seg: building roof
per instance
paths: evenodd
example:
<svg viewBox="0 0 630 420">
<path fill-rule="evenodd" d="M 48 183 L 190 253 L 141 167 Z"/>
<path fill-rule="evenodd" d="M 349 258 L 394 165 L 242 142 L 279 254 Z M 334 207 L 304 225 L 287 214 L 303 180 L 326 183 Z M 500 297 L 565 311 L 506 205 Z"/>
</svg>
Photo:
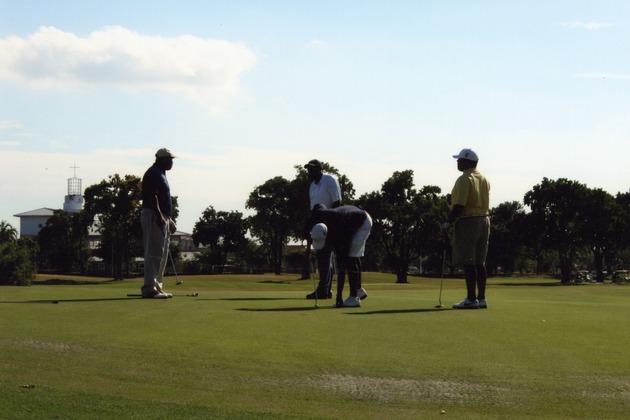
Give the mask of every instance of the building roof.
<svg viewBox="0 0 630 420">
<path fill-rule="evenodd" d="M 13 217 L 48 217 L 53 216 L 55 209 L 45 207 L 38 209 L 29 211 L 13 215 L 15 216 Z"/>
</svg>

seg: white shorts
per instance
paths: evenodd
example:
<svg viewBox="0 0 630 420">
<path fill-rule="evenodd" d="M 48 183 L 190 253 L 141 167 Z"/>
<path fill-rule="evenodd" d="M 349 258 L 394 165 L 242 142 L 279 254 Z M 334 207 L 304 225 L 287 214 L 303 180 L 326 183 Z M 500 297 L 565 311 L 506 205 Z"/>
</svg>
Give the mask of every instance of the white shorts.
<svg viewBox="0 0 630 420">
<path fill-rule="evenodd" d="M 355 233 L 351 241 L 348 257 L 363 257 L 365 250 L 365 245 L 368 237 L 371 231 L 372 225 L 372 220 L 369 214 L 366 211 L 366 219 L 360 228 Z"/>
</svg>

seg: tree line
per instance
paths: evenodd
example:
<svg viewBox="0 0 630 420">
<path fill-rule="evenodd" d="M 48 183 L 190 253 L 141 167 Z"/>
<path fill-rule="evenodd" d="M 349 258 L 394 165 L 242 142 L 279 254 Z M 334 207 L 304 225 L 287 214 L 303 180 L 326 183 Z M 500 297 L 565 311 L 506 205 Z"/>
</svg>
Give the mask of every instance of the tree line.
<svg viewBox="0 0 630 420">
<path fill-rule="evenodd" d="M 491 232 L 487 263 L 489 275 L 523 273 L 557 273 L 562 282 L 570 282 L 575 269 L 592 269 L 601 282 L 606 272 L 626 267 L 630 242 L 630 192 L 613 195 L 564 178 L 554 180 L 544 179 L 525 194 L 522 203 L 516 201 L 502 203 L 490 210 Z M 301 266 L 302 278 L 309 278 L 312 265 L 310 250 L 285 255 L 288 243 L 310 243 L 305 225 L 308 214 L 308 174 L 301 165 L 295 165 L 295 178 L 274 177 L 253 189 L 244 206 L 254 214 L 245 218 L 242 212 L 217 210 L 210 204 L 194 225 L 192 236 L 197 245 L 203 245 L 194 263 L 198 267 L 215 267 L 217 273 L 230 262 L 246 271 L 259 270 L 281 274 L 287 260 Z M 342 204 L 361 206 L 371 215 L 374 223 L 364 258 L 364 269 L 371 271 L 387 271 L 395 273 L 397 282 L 405 284 L 412 266 L 419 266 L 425 274 L 441 274 L 443 255 L 450 256 L 449 233 L 441 228 L 448 216 L 450 194 L 443 193 L 439 187 L 428 185 L 416 189 L 413 170 L 397 171 L 376 190 L 357 197 L 351 180 L 332 165 L 323 162 L 324 170 L 338 177 L 342 193 Z M 86 272 L 90 256 L 96 256 L 111 264 L 113 277 L 121 279 L 131 274 L 134 258 L 142 256 L 142 234 L 139 221 L 141 208 L 141 179 L 133 175 L 120 176 L 116 174 L 84 190 L 84 210 L 75 214 L 56 211 L 41 230 L 36 242 L 29 247 L 39 266 L 64 272 Z M 102 239 L 94 250 L 88 245 L 89 229 L 95 229 Z M 175 221 L 178 213 L 177 197 L 173 197 Z M 0 271 L 1 282 L 7 275 L 5 271 Z M 8 226 L 4 221 L 0 228 L 5 231 Z M 0 247 L 6 243 L 2 232 Z M 448 270 L 454 271 L 455 267 L 448 263 Z M 180 250 L 173 249 L 175 259 Z"/>
</svg>

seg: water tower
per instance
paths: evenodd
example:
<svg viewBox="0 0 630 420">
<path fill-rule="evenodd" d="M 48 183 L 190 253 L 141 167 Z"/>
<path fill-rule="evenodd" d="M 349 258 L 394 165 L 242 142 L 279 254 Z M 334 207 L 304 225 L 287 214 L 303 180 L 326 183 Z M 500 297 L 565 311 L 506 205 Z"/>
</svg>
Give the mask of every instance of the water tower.
<svg viewBox="0 0 630 420">
<path fill-rule="evenodd" d="M 77 213 L 81 211 L 83 206 L 82 184 L 82 180 L 76 177 L 76 168 L 77 170 L 76 164 L 72 167 L 74 170 L 74 176 L 68 179 L 68 193 L 65 197 L 63 209 L 66 212 L 73 213 Z"/>
</svg>

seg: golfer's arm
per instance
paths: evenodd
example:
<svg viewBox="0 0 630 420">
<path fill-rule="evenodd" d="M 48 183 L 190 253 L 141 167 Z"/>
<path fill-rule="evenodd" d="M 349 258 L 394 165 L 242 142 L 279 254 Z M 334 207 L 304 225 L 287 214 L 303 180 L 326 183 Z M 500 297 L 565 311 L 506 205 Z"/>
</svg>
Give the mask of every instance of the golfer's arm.
<svg viewBox="0 0 630 420">
<path fill-rule="evenodd" d="M 462 205 L 457 204 L 455 205 L 454 205 L 449 216 L 448 220 L 449 224 L 454 222 L 460 217 L 464 210 L 464 206 Z"/>
<path fill-rule="evenodd" d="M 160 208 L 158 196 L 156 195 L 154 195 L 154 206 L 155 210 L 159 216 L 161 221 L 162 226 L 163 225 L 166 224 L 166 220 Z"/>
</svg>

